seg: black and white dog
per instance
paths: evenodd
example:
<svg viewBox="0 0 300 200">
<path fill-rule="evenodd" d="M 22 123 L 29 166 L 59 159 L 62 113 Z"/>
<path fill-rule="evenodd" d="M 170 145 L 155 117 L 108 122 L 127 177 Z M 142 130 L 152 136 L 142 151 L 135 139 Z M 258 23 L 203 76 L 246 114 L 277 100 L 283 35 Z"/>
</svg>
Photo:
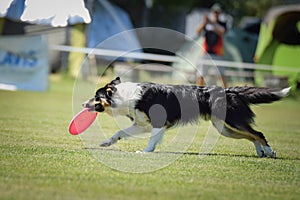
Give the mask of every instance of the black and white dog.
<svg viewBox="0 0 300 200">
<path fill-rule="evenodd" d="M 157 145 L 161 140 L 166 129 L 170 128 L 176 125 L 184 125 L 190 123 L 198 123 L 199 117 L 206 120 L 210 120 L 219 133 L 225 136 L 238 139 L 247 139 L 254 143 L 258 157 L 262 157 L 267 156 L 275 158 L 276 154 L 271 148 L 263 134 L 253 129 L 251 124 L 255 123 L 253 119 L 255 115 L 250 108 L 250 104 L 269 103 L 280 99 L 288 95 L 290 88 L 279 90 L 265 88 L 251 87 L 239 87 L 223 88 L 215 86 L 207 86 L 205 87 L 185 85 L 168 85 L 152 83 L 135 83 L 129 82 L 121 83 L 119 76 L 115 80 L 96 91 L 95 97 L 82 104 L 86 108 L 88 108 L 92 111 L 105 112 L 111 115 L 123 115 L 128 117 L 133 121 L 133 125 L 123 130 L 116 132 L 112 137 L 100 144 L 100 146 L 105 147 L 112 145 L 121 139 L 133 135 L 152 131 L 148 145 L 143 152 L 150 152 L 154 151 Z"/>
</svg>

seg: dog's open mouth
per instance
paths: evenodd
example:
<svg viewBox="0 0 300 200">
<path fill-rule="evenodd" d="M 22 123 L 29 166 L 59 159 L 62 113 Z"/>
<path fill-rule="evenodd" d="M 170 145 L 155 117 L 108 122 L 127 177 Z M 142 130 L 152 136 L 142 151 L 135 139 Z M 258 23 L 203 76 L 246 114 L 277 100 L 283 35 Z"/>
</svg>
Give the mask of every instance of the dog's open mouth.
<svg viewBox="0 0 300 200">
<path fill-rule="evenodd" d="M 88 111 L 92 111 L 103 112 L 105 109 L 105 107 L 109 107 L 111 103 L 107 100 L 105 99 L 101 99 L 97 100 L 94 98 L 90 100 L 82 104 L 82 105 L 84 108 L 88 108 L 90 110 Z"/>
<path fill-rule="evenodd" d="M 104 111 L 104 107 L 100 104 L 88 105 L 90 104 L 84 104 L 82 105 L 83 107 L 88 109 L 88 111 L 92 112 L 96 112 L 94 111 L 99 112 L 103 112 Z"/>
<path fill-rule="evenodd" d="M 88 108 L 88 111 L 92 112 L 95 111 L 95 107 L 91 108 Z M 87 108 L 86 106 L 85 108 Z"/>
<path fill-rule="evenodd" d="M 96 105 L 91 106 L 87 104 L 83 104 L 83 106 L 82 104 L 83 108 L 89 109 L 87 110 L 91 112 L 96 111 Z"/>
<path fill-rule="evenodd" d="M 90 111 L 95 111 L 96 104 L 95 106 L 95 104 L 91 105 L 90 102 L 84 102 L 82 105 L 83 108 L 87 108 L 89 112 Z"/>
</svg>

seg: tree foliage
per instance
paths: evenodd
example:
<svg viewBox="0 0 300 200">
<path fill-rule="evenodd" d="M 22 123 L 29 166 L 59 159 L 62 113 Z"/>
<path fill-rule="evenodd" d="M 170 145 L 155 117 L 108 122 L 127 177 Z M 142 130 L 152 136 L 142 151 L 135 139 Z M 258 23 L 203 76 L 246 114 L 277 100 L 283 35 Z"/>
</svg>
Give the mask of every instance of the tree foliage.
<svg viewBox="0 0 300 200">
<path fill-rule="evenodd" d="M 207 0 L 203 1 L 195 0 L 153 0 L 153 5 L 158 5 L 174 7 L 185 7 L 189 9 L 192 9 L 196 7 L 205 7 L 209 8 L 215 3 L 220 3 L 224 10 L 226 12 L 236 18 L 239 19 L 244 16 L 248 16 L 263 17 L 266 11 L 273 6 L 296 2 L 296 0 L 295 1 L 291 0 L 285 1 L 287 0 Z"/>
</svg>

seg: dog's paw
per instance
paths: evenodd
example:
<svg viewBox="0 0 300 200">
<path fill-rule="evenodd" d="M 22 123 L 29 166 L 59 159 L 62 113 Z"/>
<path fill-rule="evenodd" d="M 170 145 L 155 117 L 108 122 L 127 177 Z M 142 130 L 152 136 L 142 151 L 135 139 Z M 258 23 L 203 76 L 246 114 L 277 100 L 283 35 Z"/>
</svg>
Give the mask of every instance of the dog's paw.
<svg viewBox="0 0 300 200">
<path fill-rule="evenodd" d="M 115 140 L 114 142 L 114 140 L 110 138 L 111 139 L 106 140 L 101 143 L 100 144 L 101 147 L 106 147 L 110 146 L 116 142 Z"/>
<path fill-rule="evenodd" d="M 257 156 L 261 158 L 267 157 L 267 156 L 263 150 L 262 150 L 258 152 L 257 151 Z"/>
<path fill-rule="evenodd" d="M 273 151 L 271 155 L 269 155 L 270 157 L 276 159 L 276 151 Z"/>
<path fill-rule="evenodd" d="M 271 147 L 269 146 L 263 146 L 265 154 L 269 157 L 274 158 L 276 158 L 276 151 L 273 151 Z"/>
<path fill-rule="evenodd" d="M 143 151 L 144 153 L 153 152 L 155 149 L 156 148 L 151 146 L 149 147 L 150 146 L 146 147 Z"/>
</svg>

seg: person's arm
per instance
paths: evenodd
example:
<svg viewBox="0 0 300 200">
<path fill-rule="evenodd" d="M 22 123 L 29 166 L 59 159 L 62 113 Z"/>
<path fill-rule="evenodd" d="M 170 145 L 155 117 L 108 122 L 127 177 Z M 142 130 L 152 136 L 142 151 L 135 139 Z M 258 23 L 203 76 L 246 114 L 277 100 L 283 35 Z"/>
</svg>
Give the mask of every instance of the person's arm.
<svg viewBox="0 0 300 200">
<path fill-rule="evenodd" d="M 199 35 L 201 32 L 202 32 L 209 21 L 207 14 L 206 16 L 205 14 L 203 22 L 198 26 L 197 30 L 196 30 Z"/>
<path fill-rule="evenodd" d="M 216 23 L 213 24 L 215 32 L 220 36 L 222 37 L 224 34 L 226 30 L 224 27 Z"/>
</svg>

